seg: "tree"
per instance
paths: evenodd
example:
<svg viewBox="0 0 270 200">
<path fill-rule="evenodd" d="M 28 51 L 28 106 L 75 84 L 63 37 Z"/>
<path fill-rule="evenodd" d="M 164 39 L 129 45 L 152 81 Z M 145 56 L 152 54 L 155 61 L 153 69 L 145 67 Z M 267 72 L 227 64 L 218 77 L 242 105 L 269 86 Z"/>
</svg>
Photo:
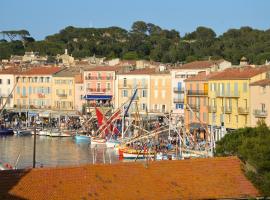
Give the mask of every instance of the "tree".
<svg viewBox="0 0 270 200">
<path fill-rule="evenodd" d="M 132 28 L 132 32 L 138 33 L 142 33 L 145 34 L 148 29 L 148 27 L 146 23 L 142 21 L 137 21 L 133 23 Z"/>
</svg>

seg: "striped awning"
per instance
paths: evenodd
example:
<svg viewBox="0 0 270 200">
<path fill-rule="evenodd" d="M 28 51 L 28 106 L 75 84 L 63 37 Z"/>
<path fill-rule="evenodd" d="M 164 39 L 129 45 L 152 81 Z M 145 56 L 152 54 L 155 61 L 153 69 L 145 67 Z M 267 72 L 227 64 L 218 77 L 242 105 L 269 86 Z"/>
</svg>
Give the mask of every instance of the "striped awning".
<svg viewBox="0 0 270 200">
<path fill-rule="evenodd" d="M 87 100 L 108 100 L 112 99 L 112 95 L 85 95 L 84 99 L 85 98 Z"/>
</svg>

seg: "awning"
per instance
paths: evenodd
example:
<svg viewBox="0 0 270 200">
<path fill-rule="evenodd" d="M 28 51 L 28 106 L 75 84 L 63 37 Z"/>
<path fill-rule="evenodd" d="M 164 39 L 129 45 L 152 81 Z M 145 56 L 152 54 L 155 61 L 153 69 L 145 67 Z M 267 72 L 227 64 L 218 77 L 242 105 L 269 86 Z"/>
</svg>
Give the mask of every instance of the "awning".
<svg viewBox="0 0 270 200">
<path fill-rule="evenodd" d="M 108 100 L 112 99 L 112 95 L 85 95 L 84 99 L 85 98 L 87 100 Z"/>
</svg>

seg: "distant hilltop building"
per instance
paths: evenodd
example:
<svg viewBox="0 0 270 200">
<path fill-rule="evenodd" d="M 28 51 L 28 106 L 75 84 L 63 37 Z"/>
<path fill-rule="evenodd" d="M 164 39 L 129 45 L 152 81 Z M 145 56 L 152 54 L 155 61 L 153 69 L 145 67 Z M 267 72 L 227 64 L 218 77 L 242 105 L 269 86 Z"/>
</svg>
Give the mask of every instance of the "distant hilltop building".
<svg viewBox="0 0 270 200">
<path fill-rule="evenodd" d="M 246 66 L 250 63 L 248 63 L 248 59 L 247 58 L 243 56 L 240 60 L 240 66 Z"/>
<path fill-rule="evenodd" d="M 61 55 L 58 54 L 56 57 L 56 61 L 57 59 L 58 63 L 62 63 L 63 65 L 68 67 L 70 66 L 74 66 L 75 64 L 74 56 L 73 58 L 72 55 L 68 55 L 68 51 L 69 50 L 65 49 L 65 53 Z"/>
</svg>

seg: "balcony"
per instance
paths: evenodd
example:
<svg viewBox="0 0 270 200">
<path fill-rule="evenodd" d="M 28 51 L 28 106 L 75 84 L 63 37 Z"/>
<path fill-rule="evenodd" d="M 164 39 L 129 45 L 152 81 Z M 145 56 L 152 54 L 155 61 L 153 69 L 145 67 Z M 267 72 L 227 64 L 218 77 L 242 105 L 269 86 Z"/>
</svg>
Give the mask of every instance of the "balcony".
<svg viewBox="0 0 270 200">
<path fill-rule="evenodd" d="M 161 113 L 162 112 L 161 109 L 150 109 L 149 112 L 152 113 Z"/>
<path fill-rule="evenodd" d="M 224 112 L 226 114 L 231 114 L 232 112 L 232 107 L 230 106 L 222 106 L 221 108 L 221 112 Z"/>
<path fill-rule="evenodd" d="M 113 80 L 113 77 L 112 76 L 108 77 L 104 76 L 99 77 L 97 76 L 85 76 L 85 80 Z"/>
<path fill-rule="evenodd" d="M 67 97 L 67 94 L 57 94 L 58 97 L 64 99 L 68 98 Z"/>
<path fill-rule="evenodd" d="M 184 103 L 184 98 L 174 98 L 173 102 L 176 103 Z"/>
<path fill-rule="evenodd" d="M 266 118 L 268 114 L 266 110 L 256 109 L 255 110 L 254 108 L 253 113 L 256 118 Z"/>
<path fill-rule="evenodd" d="M 249 113 L 249 108 L 245 107 L 238 107 L 238 113 L 242 115 L 248 115 Z"/>
<path fill-rule="evenodd" d="M 45 98 L 45 94 L 40 93 L 36 95 L 38 96 L 36 97 L 41 98 Z"/>
<path fill-rule="evenodd" d="M 187 90 L 187 96 L 207 96 L 208 95 L 208 91 L 198 90 Z"/>
<path fill-rule="evenodd" d="M 190 108 L 194 111 L 200 111 L 200 105 L 192 104 L 188 104 Z M 188 105 L 187 108 L 188 110 Z"/>
<path fill-rule="evenodd" d="M 182 88 L 174 87 L 173 89 L 174 93 L 184 93 L 184 88 Z"/>
<path fill-rule="evenodd" d="M 217 107 L 215 106 L 208 106 L 208 112 L 212 113 L 216 113 L 217 111 Z"/>
<path fill-rule="evenodd" d="M 215 94 L 216 97 L 227 98 L 239 98 L 240 96 L 239 92 L 226 92 L 216 91 Z"/>
<path fill-rule="evenodd" d="M 88 93 L 89 92 L 102 93 L 111 92 L 111 88 L 102 89 L 100 88 L 88 88 L 86 89 Z"/>
<path fill-rule="evenodd" d="M 25 95 L 21 95 L 21 98 L 27 98 L 29 96 Z"/>
</svg>

